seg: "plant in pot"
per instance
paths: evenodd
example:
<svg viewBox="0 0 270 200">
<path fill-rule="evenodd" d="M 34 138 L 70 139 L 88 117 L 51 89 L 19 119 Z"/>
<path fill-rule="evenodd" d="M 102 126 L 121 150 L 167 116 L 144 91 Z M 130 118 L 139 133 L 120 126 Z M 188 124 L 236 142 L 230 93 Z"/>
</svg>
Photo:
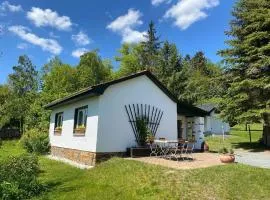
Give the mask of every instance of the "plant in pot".
<svg viewBox="0 0 270 200">
<path fill-rule="evenodd" d="M 224 147 L 219 150 L 220 156 L 220 161 L 223 163 L 233 163 L 235 161 L 235 157 L 233 149 L 228 150 L 226 147 Z"/>
<path fill-rule="evenodd" d="M 56 127 L 54 131 L 55 134 L 61 134 L 62 130 L 62 127 Z"/>
<path fill-rule="evenodd" d="M 147 136 L 149 132 L 147 125 L 144 118 L 137 118 L 136 121 L 136 126 L 138 135 L 137 142 L 139 146 L 145 146 L 145 145 L 147 141 Z"/>
<path fill-rule="evenodd" d="M 148 132 L 150 133 L 147 134 L 146 141 L 148 144 L 153 144 L 154 142 L 155 137 L 154 136 L 149 130 Z"/>
<path fill-rule="evenodd" d="M 84 134 L 85 132 L 85 125 L 78 125 L 75 129 L 75 133 L 78 134 Z"/>
</svg>

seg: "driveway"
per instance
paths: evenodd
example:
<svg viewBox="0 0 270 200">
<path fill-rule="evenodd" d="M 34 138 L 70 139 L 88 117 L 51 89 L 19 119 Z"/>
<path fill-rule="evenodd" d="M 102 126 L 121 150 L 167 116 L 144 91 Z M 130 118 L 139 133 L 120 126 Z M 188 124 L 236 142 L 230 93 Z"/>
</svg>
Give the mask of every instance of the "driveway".
<svg viewBox="0 0 270 200">
<path fill-rule="evenodd" d="M 236 150 L 236 162 L 253 166 L 258 167 L 266 168 L 270 168 L 270 151 L 254 152 L 252 152 L 244 150 Z"/>
</svg>

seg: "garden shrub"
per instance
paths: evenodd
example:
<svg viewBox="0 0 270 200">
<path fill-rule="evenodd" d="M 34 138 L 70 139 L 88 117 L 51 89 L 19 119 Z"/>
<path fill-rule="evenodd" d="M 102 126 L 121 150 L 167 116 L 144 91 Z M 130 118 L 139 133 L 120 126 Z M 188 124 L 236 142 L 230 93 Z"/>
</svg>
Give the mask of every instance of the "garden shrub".
<svg viewBox="0 0 270 200">
<path fill-rule="evenodd" d="M 40 172 L 38 162 L 38 158 L 34 155 L 30 155 L 26 154 L 16 157 L 12 157 L 0 163 L 0 199 L 7 200 L 16 200 L 27 199 L 31 197 L 40 193 L 44 188 L 38 181 L 37 177 Z"/>
<path fill-rule="evenodd" d="M 21 141 L 23 145 L 24 148 L 30 153 L 45 154 L 49 152 L 50 147 L 49 143 L 49 139 L 48 134 L 38 130 L 39 129 L 32 129 L 23 134 Z"/>
</svg>

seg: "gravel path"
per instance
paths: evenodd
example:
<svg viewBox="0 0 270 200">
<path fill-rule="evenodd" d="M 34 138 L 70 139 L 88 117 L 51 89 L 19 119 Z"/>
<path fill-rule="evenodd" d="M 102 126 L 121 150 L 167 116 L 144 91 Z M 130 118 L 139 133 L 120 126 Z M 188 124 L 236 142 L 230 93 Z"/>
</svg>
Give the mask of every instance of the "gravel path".
<svg viewBox="0 0 270 200">
<path fill-rule="evenodd" d="M 237 162 L 253 166 L 258 167 L 266 168 L 270 168 L 270 153 L 269 151 L 259 152 L 251 152 L 243 150 L 238 150 L 234 153 L 236 153 L 236 162 Z"/>
</svg>

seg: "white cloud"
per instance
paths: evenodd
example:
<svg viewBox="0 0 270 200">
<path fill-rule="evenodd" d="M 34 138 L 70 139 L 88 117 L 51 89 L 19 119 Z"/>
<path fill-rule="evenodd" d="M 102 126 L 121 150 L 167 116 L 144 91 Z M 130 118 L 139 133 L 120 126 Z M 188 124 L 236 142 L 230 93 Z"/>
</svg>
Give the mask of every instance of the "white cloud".
<svg viewBox="0 0 270 200">
<path fill-rule="evenodd" d="M 169 3 L 172 1 L 170 0 L 151 0 L 151 2 L 153 6 L 157 6 L 163 3 Z"/>
<path fill-rule="evenodd" d="M 59 30 L 70 30 L 72 25 L 72 23 L 69 17 L 67 16 L 59 16 L 59 14 L 57 12 L 53 11 L 50 9 L 43 9 L 35 7 L 33 7 L 32 6 L 31 11 L 27 12 L 27 18 L 31 21 L 38 27 L 42 27 L 48 26 L 53 27 Z"/>
<path fill-rule="evenodd" d="M 80 46 L 84 46 L 90 44 L 91 42 L 91 41 L 87 34 L 82 31 L 81 31 L 77 34 L 75 34 L 71 36 L 71 38 L 76 44 L 76 45 Z"/>
<path fill-rule="evenodd" d="M 21 43 L 17 45 L 17 48 L 23 50 L 27 49 L 28 48 L 28 44 L 24 43 Z"/>
<path fill-rule="evenodd" d="M 134 26 L 135 27 L 144 23 L 140 20 L 140 19 L 142 15 L 138 10 L 129 9 L 127 14 L 120 16 L 110 23 L 106 28 L 121 35 L 122 37 L 122 42 L 132 43 L 136 43 L 144 40 L 145 38 L 142 36 L 147 33 L 145 32 L 141 32 L 134 30 Z"/>
<path fill-rule="evenodd" d="M 87 48 L 80 48 L 78 49 L 77 49 L 73 51 L 72 52 L 72 56 L 76 58 L 78 58 L 90 50 L 86 49 Z"/>
<path fill-rule="evenodd" d="M 175 20 L 174 23 L 176 26 L 183 30 L 187 29 L 189 26 L 197 21 L 205 18 L 208 16 L 205 11 L 206 10 L 219 5 L 219 0 L 179 0 L 177 4 L 173 5 L 166 13 L 164 17 L 167 18 L 171 18 Z"/>
<path fill-rule="evenodd" d="M 3 35 L 4 35 L 4 27 L 5 29 L 4 25 L 0 24 L 0 36 Z"/>
<path fill-rule="evenodd" d="M 18 26 L 11 26 L 7 29 L 22 39 L 34 45 L 38 46 L 42 48 L 42 50 L 47 51 L 51 53 L 56 55 L 61 53 L 62 49 L 62 48 L 56 40 L 43 38 L 31 33 L 31 30 L 23 26 Z"/>
<path fill-rule="evenodd" d="M 1 3 L 0 6 L 0 11 L 6 12 L 5 11 L 15 12 L 19 12 L 23 10 L 21 5 L 15 5 L 11 4 L 7 1 L 5 1 Z"/>
<path fill-rule="evenodd" d="M 129 29 L 125 29 L 122 34 L 123 34 L 122 42 L 127 43 L 136 43 L 142 41 L 144 41 L 146 38 L 143 36 L 146 35 L 146 32 L 140 32 L 135 30 Z"/>
<path fill-rule="evenodd" d="M 59 38 L 59 36 L 54 34 L 54 32 L 49 32 L 49 36 L 52 38 Z"/>
</svg>

